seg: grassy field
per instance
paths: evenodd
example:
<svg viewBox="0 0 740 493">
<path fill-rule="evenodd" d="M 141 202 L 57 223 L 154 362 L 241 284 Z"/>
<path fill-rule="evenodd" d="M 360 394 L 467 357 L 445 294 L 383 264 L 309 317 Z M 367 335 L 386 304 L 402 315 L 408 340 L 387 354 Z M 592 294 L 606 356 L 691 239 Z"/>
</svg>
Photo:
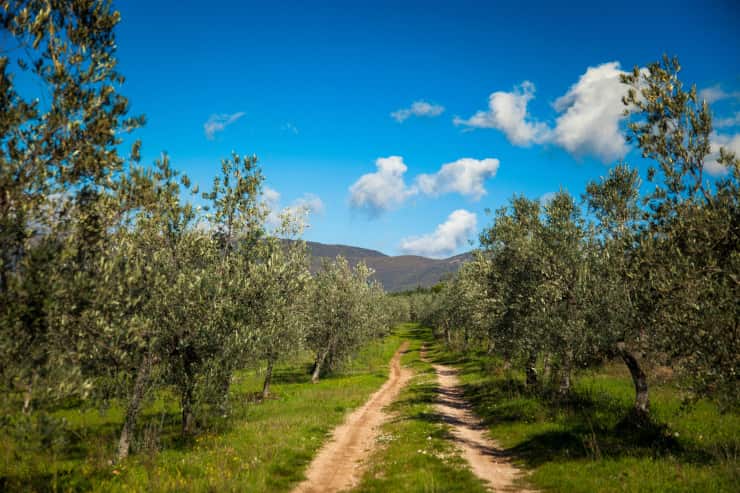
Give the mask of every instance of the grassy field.
<svg viewBox="0 0 740 493">
<path fill-rule="evenodd" d="M 277 491 L 287 491 L 301 479 L 306 466 L 332 429 L 342 421 L 347 412 L 365 401 L 387 378 L 389 360 L 400 344 L 400 336 L 394 335 L 368 346 L 345 370 L 314 385 L 309 383 L 308 359 L 280 368 L 274 378 L 272 399 L 259 403 L 249 398 L 261 389 L 262 377 L 251 372 L 240 374 L 234 388 L 232 416 L 211 431 L 185 443 L 179 439 L 179 410 L 175 399 L 162 395 L 146 409 L 139 439 L 139 452 L 117 467 L 110 462 L 122 421 L 122 410 L 115 406 L 102 413 L 98 410 L 75 407 L 56 410 L 50 415 L 54 418 L 28 431 L 5 425 L 0 443 L 0 491 Z M 58 428 L 59 418 L 64 418 L 67 424 Z M 36 435 L 31 441 L 23 438 L 29 434 Z"/>
<path fill-rule="evenodd" d="M 370 465 L 360 485 L 354 491 L 365 493 L 374 492 L 426 492 L 482 492 L 487 491 L 482 484 L 470 471 L 448 438 L 448 428 L 437 419 L 433 407 L 436 396 L 436 376 L 431 365 L 420 360 L 419 350 L 423 343 L 431 341 L 431 330 L 412 324 L 403 327 L 411 344 L 402 361 L 417 373 L 391 409 L 394 414 L 393 420 L 384 426 L 378 441 L 378 449 L 369 461 Z"/>
<path fill-rule="evenodd" d="M 531 393 L 524 388 L 522 375 L 502 372 L 500 365 L 483 356 L 448 353 L 432 342 L 431 331 L 414 324 L 401 325 L 392 336 L 368 346 L 345 370 L 314 385 L 309 383 L 307 359 L 282 367 L 276 372 L 272 398 L 260 403 L 252 398 L 261 388 L 261 374 L 241 372 L 234 387 L 232 416 L 187 443 L 179 439 L 179 411 L 176 400 L 162 393 L 147 407 L 138 438 L 138 452 L 120 466 L 111 463 L 122 418 L 121 410 L 115 406 L 105 411 L 75 407 L 53 410 L 51 418 L 26 429 L 9 426 L 11 414 L 5 413 L 0 452 L 0 491 L 287 491 L 302 479 L 304 469 L 333 428 L 386 380 L 390 358 L 403 339 L 411 342 L 402 362 L 417 374 L 392 407 L 393 419 L 385 425 L 358 492 L 474 492 L 486 491 L 454 449 L 446 426 L 437 419 L 433 406 L 436 396 L 435 374 L 430 365 L 420 360 L 419 349 L 426 342 L 431 359 L 459 367 L 466 395 L 490 429 L 491 435 L 510 451 L 515 462 L 528 472 L 526 480 L 542 491 L 582 492 L 611 491 L 659 492 L 684 491 L 735 491 L 740 481 L 738 458 L 740 451 L 740 416 L 720 413 L 716 405 L 706 400 L 685 408 L 675 388 L 667 384 L 653 387 L 651 396 L 655 423 L 641 428 L 626 426 L 622 420 L 629 412 L 633 392 L 628 374 L 617 364 L 577 375 L 573 397 L 560 401 L 548 393 Z"/>
<path fill-rule="evenodd" d="M 634 391 L 628 374 L 622 365 L 616 363 L 597 370 L 577 374 L 574 394 L 565 401 L 545 392 L 532 393 L 524 389 L 524 375 L 503 373 L 500 366 L 481 355 L 465 356 L 447 353 L 438 348 L 431 356 L 460 368 L 466 396 L 489 427 L 491 435 L 512 453 L 516 462 L 529 471 L 529 479 L 535 487 L 547 491 L 578 492 L 700 492 L 735 492 L 740 481 L 738 462 L 740 451 L 740 415 L 722 412 L 711 402 L 701 401 L 692 406 L 684 406 L 676 387 L 668 384 L 654 386 L 651 390 L 651 401 L 654 423 L 639 427 L 628 425 L 626 419 L 634 397 Z"/>
</svg>

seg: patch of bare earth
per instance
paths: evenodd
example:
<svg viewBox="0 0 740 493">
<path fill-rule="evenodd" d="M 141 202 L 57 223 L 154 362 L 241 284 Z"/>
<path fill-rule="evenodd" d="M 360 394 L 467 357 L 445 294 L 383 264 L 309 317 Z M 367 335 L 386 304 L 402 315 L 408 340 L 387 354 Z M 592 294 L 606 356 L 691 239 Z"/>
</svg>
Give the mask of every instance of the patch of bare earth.
<svg viewBox="0 0 740 493">
<path fill-rule="evenodd" d="M 323 446 L 308 468 L 305 480 L 294 489 L 293 493 L 326 493 L 342 491 L 357 486 L 365 468 L 365 460 L 371 453 L 382 425 L 389 417 L 384 408 L 394 401 L 401 390 L 413 375 L 412 371 L 401 366 L 400 358 L 409 345 L 404 341 L 391 360 L 389 378 L 379 390 L 360 408 L 351 413 L 344 423 L 335 429 L 331 440 Z"/>
<path fill-rule="evenodd" d="M 516 480 L 523 476 L 523 472 L 512 463 L 503 448 L 488 436 L 486 428 L 478 417 L 474 415 L 468 403 L 464 400 L 456 369 L 444 365 L 432 364 L 437 374 L 439 393 L 436 410 L 442 421 L 450 426 L 454 441 L 463 456 L 469 463 L 472 471 L 476 476 L 485 481 L 492 491 L 513 492 L 525 492 L 529 491 L 516 486 Z M 426 353 L 423 348 L 421 356 L 427 362 Z"/>
</svg>

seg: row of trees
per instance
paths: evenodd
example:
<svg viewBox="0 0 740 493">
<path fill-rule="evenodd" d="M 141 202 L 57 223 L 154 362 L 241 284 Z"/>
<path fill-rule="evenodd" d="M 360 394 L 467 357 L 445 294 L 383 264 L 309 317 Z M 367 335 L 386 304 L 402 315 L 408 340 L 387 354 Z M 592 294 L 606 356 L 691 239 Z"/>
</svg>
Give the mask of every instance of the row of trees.
<svg viewBox="0 0 740 493">
<path fill-rule="evenodd" d="M 234 155 L 224 161 L 210 191 L 202 195 L 202 210 L 187 199 L 199 191 L 163 157 L 150 166 L 140 165 L 138 141 L 132 144 L 128 158 L 121 157 L 123 135 L 144 123 L 141 117 L 128 117 L 128 100 L 118 92 L 124 78 L 116 71 L 114 27 L 119 20 L 109 3 L 92 0 L 4 1 L 0 24 L 3 35 L 17 45 L 0 54 L 0 387 L 7 404 L 23 393 L 22 411 L 30 415 L 71 397 L 97 403 L 119 402 L 126 410 L 118 445 L 118 458 L 128 456 L 141 410 L 149 397 L 166 388 L 179 397 L 183 435 L 194 433 L 203 417 L 227 412 L 231 378 L 236 370 L 263 364 L 267 367 L 263 393 L 268 395 L 274 364 L 307 348 L 317 355 L 312 380 L 341 363 L 369 338 L 384 334 L 391 322 L 381 307 L 384 295 L 364 265 L 353 267 L 340 257 L 313 277 L 308 271 L 308 253 L 304 242 L 282 240 L 299 232 L 287 216 L 274 235 L 266 231 L 267 211 L 261 199 L 263 176 L 255 158 Z"/>
<path fill-rule="evenodd" d="M 538 385 L 537 362 L 542 362 L 563 393 L 569 390 L 572 370 L 617 357 L 622 359 L 630 371 L 636 391 L 635 412 L 644 418 L 649 412 L 648 378 L 641 361 L 660 363 L 681 371 L 689 390 L 698 396 L 713 395 L 736 407 L 739 398 L 738 367 L 740 360 L 740 168 L 738 158 L 725 150 L 713 154 L 711 114 L 708 105 L 698 99 L 695 87 L 684 90 L 678 75 L 680 68 L 677 60 L 668 58 L 622 77 L 630 89 L 624 100 L 630 118 L 629 137 L 654 165 L 648 171 L 648 180 L 655 186 L 644 194 L 638 172 L 622 163 L 611 169 L 606 177 L 588 184 L 581 203 L 563 190 L 545 204 L 518 195 L 495 213 L 492 225 L 480 233 L 481 250 L 438 295 L 419 295 L 413 303 L 450 343 L 466 347 L 481 342 L 508 362 L 522 365 L 529 385 Z M 727 168 L 724 177 L 706 181 L 702 170 L 711 158 Z"/>
</svg>

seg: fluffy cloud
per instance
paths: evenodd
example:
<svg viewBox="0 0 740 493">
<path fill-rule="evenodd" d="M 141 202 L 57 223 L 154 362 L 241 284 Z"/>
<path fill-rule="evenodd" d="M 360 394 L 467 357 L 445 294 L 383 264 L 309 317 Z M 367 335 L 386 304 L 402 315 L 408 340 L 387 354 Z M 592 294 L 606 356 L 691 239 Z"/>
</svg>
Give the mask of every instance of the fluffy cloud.
<svg viewBox="0 0 740 493">
<path fill-rule="evenodd" d="M 625 139 L 620 129 L 620 121 L 625 118 L 622 98 L 628 89 L 620 80 L 621 71 L 618 62 L 611 62 L 595 67 L 589 67 L 576 84 L 572 86 L 566 94 L 555 101 L 554 108 L 562 115 L 557 118 L 552 141 L 576 156 L 593 155 L 605 162 L 613 161 L 624 156 L 628 150 Z"/>
<path fill-rule="evenodd" d="M 408 168 L 403 162 L 403 158 L 399 156 L 391 156 L 386 158 L 380 158 L 376 160 L 377 172 L 362 175 L 350 188 L 350 204 L 353 208 L 365 211 L 372 217 L 401 205 L 409 197 L 419 192 L 414 187 L 408 188 L 404 180 L 404 175 Z"/>
<path fill-rule="evenodd" d="M 727 92 L 722 88 L 720 84 L 716 84 L 716 85 L 705 88 L 699 91 L 698 96 L 698 100 L 704 100 L 710 104 L 725 99 L 731 98 L 735 99 L 740 98 L 740 91 Z"/>
<path fill-rule="evenodd" d="M 740 156 L 740 133 L 729 135 L 713 133 L 710 140 L 712 154 L 709 155 L 704 165 L 704 170 L 711 175 L 716 176 L 720 176 L 727 173 L 727 167 L 717 162 L 719 157 L 720 147 L 724 147 L 727 150 L 734 152 L 736 156 Z"/>
<path fill-rule="evenodd" d="M 228 126 L 235 122 L 239 119 L 244 116 L 245 112 L 237 112 L 232 114 L 212 114 L 207 121 L 203 124 L 205 134 L 208 140 L 214 140 L 216 133 L 223 131 Z"/>
<path fill-rule="evenodd" d="M 451 213 L 445 222 L 437 226 L 434 232 L 427 235 L 406 238 L 401 241 L 400 248 L 404 253 L 438 258 L 450 255 L 466 243 L 471 236 L 477 231 L 477 219 L 475 214 L 463 209 L 458 209 Z"/>
<path fill-rule="evenodd" d="M 315 194 L 307 193 L 295 200 L 288 206 L 281 208 L 280 203 L 280 193 L 266 185 L 263 190 L 262 200 L 264 205 L 268 211 L 268 215 L 266 221 L 269 228 L 278 229 L 282 226 L 284 218 L 300 231 L 309 227 L 309 216 L 313 214 L 324 214 L 325 207 L 322 200 Z"/>
<path fill-rule="evenodd" d="M 317 195 L 310 193 L 306 193 L 297 199 L 290 205 L 284 208 L 283 212 L 297 218 L 306 216 L 309 214 L 323 214 L 325 209 L 323 202 Z"/>
<path fill-rule="evenodd" d="M 489 107 L 487 111 L 479 111 L 467 120 L 457 117 L 453 120 L 455 125 L 462 125 L 475 128 L 495 128 L 505 133 L 509 141 L 518 146 L 528 146 L 534 143 L 540 143 L 547 140 L 550 132 L 546 124 L 540 122 L 532 121 L 527 112 L 527 104 L 534 98 L 535 90 L 534 84 L 528 81 L 524 81 L 511 92 L 500 91 L 492 93 L 489 97 Z"/>
<path fill-rule="evenodd" d="M 391 117 L 400 123 L 412 116 L 423 117 L 435 117 L 441 115 L 444 111 L 444 106 L 437 105 L 421 100 L 415 102 L 408 108 L 403 108 L 391 113 Z"/>
<path fill-rule="evenodd" d="M 511 92 L 493 92 L 489 98 L 489 107 L 487 111 L 479 111 L 467 120 L 455 118 L 454 124 L 477 128 L 494 128 L 502 131 L 511 143 L 518 146 L 528 146 L 534 144 L 555 144 L 576 156 L 593 155 L 606 163 L 622 157 L 627 153 L 628 147 L 620 129 L 624 108 L 621 100 L 627 89 L 620 81 L 621 70 L 618 62 L 612 62 L 593 67 L 589 67 L 576 83 L 571 86 L 567 93 L 556 100 L 553 106 L 558 115 L 553 126 L 534 120 L 527 110 L 528 103 L 535 97 L 535 85 L 526 80 Z"/>
<path fill-rule="evenodd" d="M 480 160 L 469 158 L 463 158 L 454 162 L 445 164 L 441 168 L 436 174 L 420 174 L 416 179 L 417 186 L 424 194 L 436 196 L 446 193 L 456 192 L 478 200 L 485 194 L 484 181 L 495 176 L 499 166 L 499 160 L 490 158 Z"/>
</svg>

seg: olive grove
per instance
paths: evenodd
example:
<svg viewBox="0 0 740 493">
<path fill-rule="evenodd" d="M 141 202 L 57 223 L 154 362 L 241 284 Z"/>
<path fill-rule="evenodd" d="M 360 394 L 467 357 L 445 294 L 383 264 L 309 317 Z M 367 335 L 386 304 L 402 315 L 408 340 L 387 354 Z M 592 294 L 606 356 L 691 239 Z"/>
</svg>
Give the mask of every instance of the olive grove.
<svg viewBox="0 0 740 493">
<path fill-rule="evenodd" d="M 267 365 L 263 394 L 268 396 L 273 366 L 309 348 L 318 355 L 314 378 L 352 356 L 362 342 L 386 334 L 391 322 L 382 288 L 370 281 L 371 271 L 362 264 L 352 267 L 340 257 L 312 278 L 307 249 L 303 241 L 281 239 L 299 232 L 289 216 L 279 231 L 267 230 L 268 211 L 262 196 L 264 178 L 256 157 L 233 155 L 224 161 L 210 191 L 197 196 L 198 187 L 176 170 L 166 155 L 150 165 L 140 163 L 140 141 L 124 146 L 124 136 L 144 124 L 143 116 L 128 116 L 128 101 L 121 91 L 125 79 L 116 69 L 114 28 L 120 19 L 110 3 L 93 0 L 5 0 L 0 11 L 0 31 L 14 46 L 0 52 L 0 385 L 3 409 L 9 412 L 0 426 L 24 426 L 50 419 L 47 409 L 75 398 L 81 406 L 122 407 L 124 416 L 117 446 L 117 459 L 125 459 L 132 449 L 143 408 L 156 395 L 178 402 L 183 437 L 206 427 L 211 416 L 227 416 L 233 374 L 239 370 Z M 31 78 L 35 84 L 17 84 Z"/>
<path fill-rule="evenodd" d="M 634 414 L 641 418 L 650 415 L 649 384 L 644 362 L 665 365 L 678 372 L 688 396 L 711 396 L 732 407 L 738 404 L 740 288 L 740 161 L 728 149 L 712 147 L 713 129 L 709 104 L 699 99 L 695 86 L 686 91 L 679 77 L 679 61 L 665 57 L 660 61 L 621 76 L 627 90 L 624 99 L 628 138 L 651 164 L 645 176 L 653 188 L 644 192 L 638 171 L 620 162 L 604 177 L 587 185 L 581 204 L 563 190 L 545 204 L 517 196 L 494 214 L 492 224 L 481 232 L 477 257 L 429 301 L 419 296 L 411 304 L 425 307 L 418 318 L 432 324 L 448 344 L 464 350 L 474 333 L 478 344 L 525 371 L 528 385 L 542 385 L 537 373 L 538 362 L 553 386 L 567 394 L 573 368 L 591 366 L 612 358 L 620 358 L 628 369 L 635 387 Z M 720 177 L 709 178 L 703 171 L 711 160 L 725 171 Z"/>
</svg>

